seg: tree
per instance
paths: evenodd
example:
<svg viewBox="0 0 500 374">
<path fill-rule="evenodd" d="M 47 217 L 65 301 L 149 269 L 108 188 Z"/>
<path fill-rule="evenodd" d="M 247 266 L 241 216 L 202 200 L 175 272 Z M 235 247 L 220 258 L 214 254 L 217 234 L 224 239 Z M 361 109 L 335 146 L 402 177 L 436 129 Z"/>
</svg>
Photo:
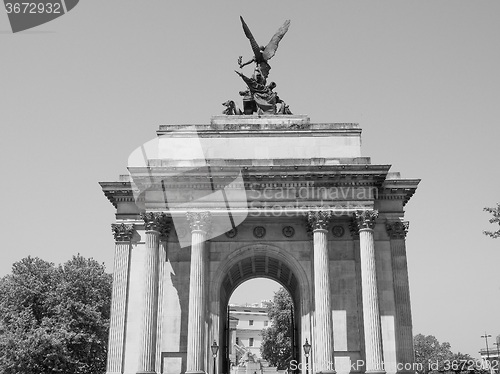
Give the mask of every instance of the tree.
<svg viewBox="0 0 500 374">
<path fill-rule="evenodd" d="M 494 217 L 489 220 L 490 223 L 498 223 L 500 226 L 500 203 L 497 203 L 497 207 L 493 208 L 485 207 L 483 210 L 488 212 L 492 214 L 493 216 Z M 483 231 L 484 234 L 493 238 L 497 238 L 500 237 L 500 229 L 498 230 L 493 232 L 489 231 Z"/>
<path fill-rule="evenodd" d="M 434 371 L 431 369 L 435 368 L 435 370 L 442 369 L 442 366 L 446 360 L 450 360 L 453 354 L 451 351 L 451 345 L 447 342 L 441 343 L 432 335 L 425 336 L 421 334 L 417 334 L 414 338 L 415 361 L 419 366 L 418 373 L 428 373 Z M 437 363 L 437 368 L 432 366 Z"/>
<path fill-rule="evenodd" d="M 418 366 L 417 373 L 431 373 L 456 372 L 467 371 L 467 369 L 471 364 L 477 362 L 470 355 L 461 353 L 453 353 L 451 350 L 451 345 L 447 342 L 440 343 L 435 337 L 431 335 L 426 336 L 419 334 L 414 337 L 415 362 Z"/>
<path fill-rule="evenodd" d="M 106 273 L 104 266 L 92 259 L 86 259 L 78 255 L 62 265 L 57 266 L 37 258 L 26 257 L 12 266 L 12 273 L 0 279 L 0 372 L 7 374 L 21 373 L 25 374 L 56 373 L 84 373 L 95 374 L 105 372 L 107 349 L 111 292 L 111 275 Z"/>
<path fill-rule="evenodd" d="M 280 370 L 287 369 L 292 358 L 292 314 L 293 302 L 289 294 L 284 288 L 280 288 L 275 294 L 273 300 L 266 303 L 267 311 L 271 323 L 268 328 L 263 329 L 261 333 L 263 338 L 261 346 L 261 356 L 273 366 L 275 366 Z"/>
</svg>

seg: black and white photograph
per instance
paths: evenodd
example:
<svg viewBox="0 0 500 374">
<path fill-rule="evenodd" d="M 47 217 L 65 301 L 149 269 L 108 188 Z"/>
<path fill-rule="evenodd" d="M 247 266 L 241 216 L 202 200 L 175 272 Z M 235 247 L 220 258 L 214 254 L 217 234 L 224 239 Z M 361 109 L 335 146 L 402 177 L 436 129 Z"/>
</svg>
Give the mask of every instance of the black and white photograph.
<svg viewBox="0 0 500 374">
<path fill-rule="evenodd" d="M 0 374 L 500 374 L 500 3 L 493 0 L 388 0 L 274 1 L 4 0 L 4 12 L 0 11 L 0 147 L 2 208 L 0 266 Z"/>
</svg>

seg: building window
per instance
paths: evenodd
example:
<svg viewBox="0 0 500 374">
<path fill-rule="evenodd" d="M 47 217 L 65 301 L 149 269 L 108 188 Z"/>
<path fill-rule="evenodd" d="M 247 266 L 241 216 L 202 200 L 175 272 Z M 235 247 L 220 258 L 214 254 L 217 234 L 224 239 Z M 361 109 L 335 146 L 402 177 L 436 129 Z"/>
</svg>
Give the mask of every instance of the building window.
<svg viewBox="0 0 500 374">
<path fill-rule="evenodd" d="M 236 345 L 239 345 L 239 337 L 236 337 Z"/>
<path fill-rule="evenodd" d="M 266 320 L 265 319 L 264 324 L 265 327 L 268 326 L 268 321 Z"/>
<path fill-rule="evenodd" d="M 249 338 L 249 345 L 251 348 L 254 344 L 254 338 Z"/>
<path fill-rule="evenodd" d="M 249 320 L 249 326 L 251 326 L 255 323 L 254 322 L 253 320 Z"/>
</svg>

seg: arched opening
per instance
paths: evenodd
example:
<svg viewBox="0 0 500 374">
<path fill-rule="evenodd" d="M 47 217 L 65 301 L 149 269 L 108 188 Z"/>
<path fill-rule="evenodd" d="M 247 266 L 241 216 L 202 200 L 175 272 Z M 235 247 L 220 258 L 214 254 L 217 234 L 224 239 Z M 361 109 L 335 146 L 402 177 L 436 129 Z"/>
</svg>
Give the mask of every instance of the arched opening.
<svg viewBox="0 0 500 374">
<path fill-rule="evenodd" d="M 219 337 L 220 347 L 220 354 L 218 362 L 218 372 L 222 374 L 230 373 L 231 367 L 230 347 L 232 343 L 229 334 L 231 326 L 228 310 L 228 306 L 232 295 L 238 287 L 248 280 L 265 278 L 274 281 L 287 290 L 293 300 L 293 324 L 292 359 L 298 363 L 302 362 L 302 337 L 310 331 L 310 304 L 309 295 L 305 292 L 308 288 L 307 281 L 302 269 L 278 248 L 267 245 L 253 245 L 233 252 L 232 256 L 219 269 L 218 286 L 213 295 L 214 306 L 218 306 L 213 321 L 214 335 Z"/>
<path fill-rule="evenodd" d="M 254 278 L 244 282 L 234 290 L 229 300 L 228 311 L 228 320 L 225 327 L 229 326 L 228 337 L 228 343 L 230 366 L 231 369 L 239 363 L 245 360 L 251 360 L 255 359 L 262 362 L 266 359 L 261 353 L 261 348 L 263 341 L 262 331 L 270 327 L 273 322 L 268 314 L 268 305 L 273 302 L 276 293 L 282 289 L 281 285 L 277 282 L 268 278 Z M 289 331 L 293 331 L 293 302 L 290 309 L 290 323 L 285 326 Z M 291 343 L 286 347 L 291 350 Z M 292 297 L 285 291 L 288 298 Z M 247 357 L 249 353 L 252 357 Z"/>
</svg>

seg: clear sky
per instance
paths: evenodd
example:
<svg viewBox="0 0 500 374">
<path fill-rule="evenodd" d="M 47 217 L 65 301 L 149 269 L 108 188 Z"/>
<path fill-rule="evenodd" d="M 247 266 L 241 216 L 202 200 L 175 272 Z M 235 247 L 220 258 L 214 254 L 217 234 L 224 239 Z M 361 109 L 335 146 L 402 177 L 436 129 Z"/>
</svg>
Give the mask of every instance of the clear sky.
<svg viewBox="0 0 500 374">
<path fill-rule="evenodd" d="M 498 229 L 488 223 L 489 215 L 481 209 L 500 201 L 499 148 L 500 130 L 500 1 L 246 1 L 196 1 L 82 0 L 72 11 L 54 21 L 20 34 L 11 34 L 6 13 L 0 12 L 0 126 L 0 160 L 3 172 L 0 188 L 3 204 L 0 225 L 3 239 L 0 260 L 0 276 L 8 273 L 13 262 L 31 254 L 59 264 L 77 253 L 103 261 L 111 272 L 114 246 L 110 226 L 115 214 L 97 182 L 115 180 L 119 174 L 125 174 L 128 155 L 141 144 L 153 138 L 160 123 L 207 123 L 212 115 L 221 113 L 223 100 L 238 100 L 243 84 L 234 72 L 238 56 L 250 57 L 250 47 L 241 30 L 239 15 L 243 15 L 259 43 L 265 44 L 286 18 L 293 21 L 271 64 L 271 77 L 278 85 L 276 89 L 294 113 L 308 114 L 313 122 L 359 122 L 363 130 L 363 156 L 370 156 L 375 164 L 390 164 L 406 178 L 422 178 L 422 183 L 406 208 L 406 219 L 411 222 L 407 241 L 414 333 L 433 334 L 441 341 L 450 341 L 453 350 L 475 355 L 484 346 L 483 333 L 500 334 L 500 241 L 483 236 L 483 229 Z M 248 295 L 260 302 L 261 294 Z"/>
</svg>

